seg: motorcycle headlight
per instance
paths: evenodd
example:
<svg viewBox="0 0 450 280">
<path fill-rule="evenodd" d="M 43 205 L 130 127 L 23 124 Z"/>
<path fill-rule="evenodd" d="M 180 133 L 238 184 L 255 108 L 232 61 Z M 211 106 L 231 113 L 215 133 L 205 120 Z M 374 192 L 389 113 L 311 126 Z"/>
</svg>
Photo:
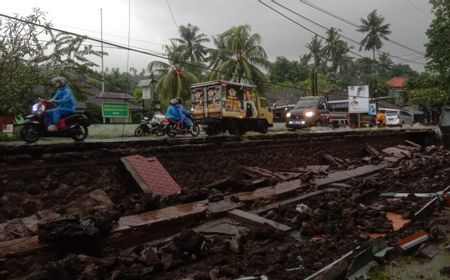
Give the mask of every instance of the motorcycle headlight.
<svg viewBox="0 0 450 280">
<path fill-rule="evenodd" d="M 288 112 L 286 115 L 287 118 L 290 118 L 291 116 L 291 112 Z"/>
<path fill-rule="evenodd" d="M 314 116 L 315 113 L 312 111 L 308 111 L 306 112 L 305 113 L 305 117 L 310 117 Z"/>
<path fill-rule="evenodd" d="M 39 107 L 39 103 L 35 103 L 32 107 L 32 113 L 34 113 L 38 112 Z"/>
</svg>

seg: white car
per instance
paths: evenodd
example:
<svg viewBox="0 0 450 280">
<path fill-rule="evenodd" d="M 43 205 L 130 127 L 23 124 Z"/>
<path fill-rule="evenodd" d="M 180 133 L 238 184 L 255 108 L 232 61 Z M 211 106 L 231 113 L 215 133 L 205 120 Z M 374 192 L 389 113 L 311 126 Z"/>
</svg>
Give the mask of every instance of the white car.
<svg viewBox="0 0 450 280">
<path fill-rule="evenodd" d="M 414 123 L 414 119 L 412 115 L 411 116 L 408 112 L 401 110 L 391 110 L 385 112 L 386 120 L 386 125 L 389 126 L 400 126 L 400 127 L 406 124 L 407 125 L 411 125 Z"/>
</svg>

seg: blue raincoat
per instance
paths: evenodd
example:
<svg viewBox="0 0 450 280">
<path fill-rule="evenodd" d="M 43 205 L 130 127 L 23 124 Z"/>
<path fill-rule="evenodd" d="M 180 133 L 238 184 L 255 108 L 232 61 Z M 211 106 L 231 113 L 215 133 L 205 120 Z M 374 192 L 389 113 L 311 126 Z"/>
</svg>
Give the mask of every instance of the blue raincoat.
<svg viewBox="0 0 450 280">
<path fill-rule="evenodd" d="M 68 86 L 65 85 L 58 88 L 53 98 L 52 98 L 58 105 L 58 107 L 53 109 L 47 110 L 48 118 L 48 125 L 56 125 L 59 121 L 62 116 L 65 116 L 75 111 L 77 102 L 71 90 Z"/>
<path fill-rule="evenodd" d="M 175 107 L 179 105 L 172 105 L 171 103 L 168 107 L 165 116 L 166 114 L 166 118 L 172 119 L 171 120 L 176 122 L 181 120 L 181 116 L 179 111 L 177 107 Z"/>
</svg>

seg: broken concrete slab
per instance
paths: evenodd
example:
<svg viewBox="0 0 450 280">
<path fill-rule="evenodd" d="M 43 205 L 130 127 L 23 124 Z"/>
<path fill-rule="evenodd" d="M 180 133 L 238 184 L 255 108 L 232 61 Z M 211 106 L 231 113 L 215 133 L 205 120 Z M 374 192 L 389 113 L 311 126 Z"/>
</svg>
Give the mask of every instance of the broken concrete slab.
<svg viewBox="0 0 450 280">
<path fill-rule="evenodd" d="M 236 203 L 231 201 L 225 200 L 219 200 L 221 201 L 213 202 L 209 202 L 208 205 L 207 211 L 209 215 L 216 215 L 222 213 L 241 207 L 244 204 Z"/>
<path fill-rule="evenodd" d="M 438 244 L 428 244 L 419 250 L 419 255 L 426 258 L 431 259 L 433 258 L 439 253 L 441 249 Z"/>
<path fill-rule="evenodd" d="M 250 229 L 241 225 L 240 223 L 235 220 L 230 218 L 225 217 L 223 218 L 217 219 L 203 223 L 195 227 L 196 231 L 202 234 L 209 234 L 213 235 L 217 234 L 226 235 L 236 235 L 249 233 Z"/>
<path fill-rule="evenodd" d="M 245 201 L 261 199 L 273 199 L 279 196 L 284 195 L 288 195 L 288 194 L 296 191 L 301 188 L 301 180 L 300 179 L 279 183 L 274 186 L 256 189 L 255 191 L 249 192 L 243 192 L 236 194 L 240 201 Z"/>
<path fill-rule="evenodd" d="M 383 153 L 389 156 L 399 158 L 397 159 L 402 159 L 406 157 L 411 157 L 411 152 L 408 150 L 401 149 L 397 147 L 390 147 L 382 150 Z"/>
<path fill-rule="evenodd" d="M 354 177 L 357 177 L 370 174 L 382 170 L 388 166 L 385 164 L 381 164 L 379 165 L 365 165 L 351 170 L 341 171 L 335 172 L 330 174 L 325 178 L 320 178 L 315 180 L 315 184 L 319 187 L 320 186 L 327 185 L 329 184 L 347 180 Z"/>
<path fill-rule="evenodd" d="M 306 171 L 310 171 L 316 175 L 324 175 L 328 173 L 329 165 L 308 165 L 310 166 L 306 166 L 305 169 Z"/>
<path fill-rule="evenodd" d="M 369 144 L 366 144 L 365 147 L 366 152 L 373 156 L 379 156 L 380 154 L 380 152 L 374 148 Z"/>
<path fill-rule="evenodd" d="M 405 143 L 411 146 L 421 149 L 422 147 L 422 146 L 414 142 L 409 140 L 405 140 Z"/>
<path fill-rule="evenodd" d="M 428 240 L 429 238 L 428 234 L 423 230 L 421 230 L 409 236 L 399 240 L 397 244 L 403 251 L 407 251 L 411 249 L 416 247 L 422 243 Z"/>
<path fill-rule="evenodd" d="M 292 228 L 292 227 L 273 221 L 252 213 L 237 209 L 228 212 L 229 216 L 238 220 L 249 223 L 254 225 L 261 226 L 267 225 L 275 229 L 283 232 L 287 232 L 293 229 Z"/>
<path fill-rule="evenodd" d="M 180 192 L 181 188 L 162 165 L 157 158 L 153 157 L 146 158 L 139 155 L 133 155 L 135 156 L 122 157 L 121 161 L 143 191 L 147 193 L 153 193 L 157 195 L 161 195 L 163 197 L 171 196 Z"/>
</svg>

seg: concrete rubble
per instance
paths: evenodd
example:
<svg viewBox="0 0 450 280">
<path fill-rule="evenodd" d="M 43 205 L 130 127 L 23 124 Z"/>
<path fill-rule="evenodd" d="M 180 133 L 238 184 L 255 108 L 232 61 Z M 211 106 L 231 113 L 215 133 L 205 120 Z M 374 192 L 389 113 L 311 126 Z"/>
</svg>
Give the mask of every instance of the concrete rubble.
<svg viewBox="0 0 450 280">
<path fill-rule="evenodd" d="M 163 192 L 164 185 L 144 190 L 135 175 L 128 174 L 129 166 L 116 169 L 122 179 L 137 187 L 131 192 L 118 195 L 101 189 L 75 190 L 82 193 L 70 201 L 52 207 L 50 202 L 74 191 L 61 184 L 48 183 L 49 192 L 36 191 L 31 184 L 25 201 L 49 201 L 26 211 L 14 209 L 11 202 L 13 196 L 5 192 L 2 198 L 2 217 L 0 228 L 0 278 L 49 279 L 305 279 L 364 279 L 373 267 L 387 262 L 400 253 L 421 255 L 431 260 L 442 248 L 435 245 L 447 242 L 441 228 L 443 222 L 433 215 L 449 205 L 450 177 L 450 152 L 438 147 L 422 146 L 409 140 L 397 145 L 378 149 L 366 143 L 359 157 L 346 158 L 328 153 L 320 154 L 320 162 L 299 166 L 286 164 L 284 168 L 272 168 L 252 165 L 242 167 L 242 174 L 217 177 L 213 182 L 197 187 L 194 192 L 179 181 L 180 190 L 171 187 L 169 192 Z M 448 274 L 448 267 L 442 267 L 442 275 Z M 80 177 L 77 186 L 86 184 Z"/>
</svg>

